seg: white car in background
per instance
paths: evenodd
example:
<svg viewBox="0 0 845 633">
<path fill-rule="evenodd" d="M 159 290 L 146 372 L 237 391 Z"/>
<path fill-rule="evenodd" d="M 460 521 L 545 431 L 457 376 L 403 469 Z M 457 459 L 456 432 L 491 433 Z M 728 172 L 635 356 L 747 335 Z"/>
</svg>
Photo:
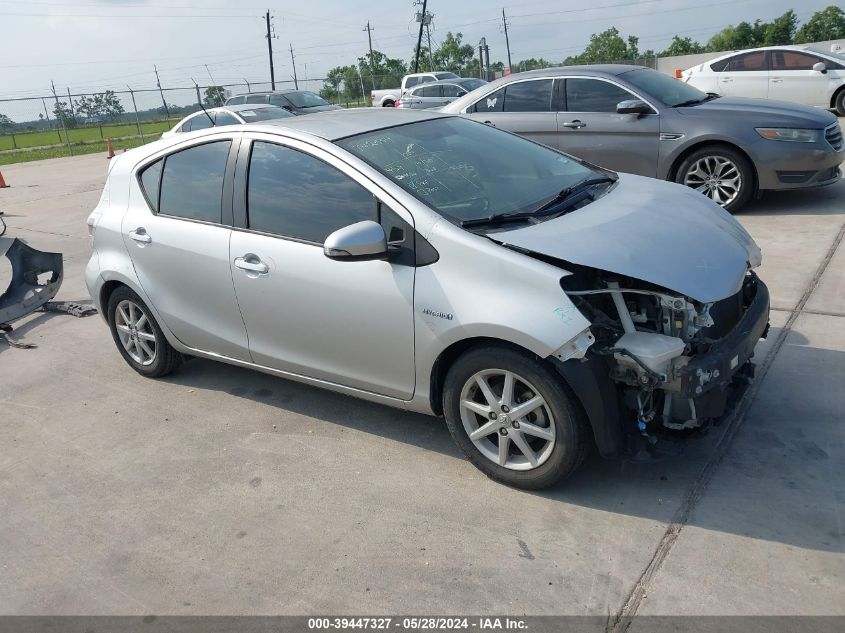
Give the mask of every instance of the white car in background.
<svg viewBox="0 0 845 633">
<path fill-rule="evenodd" d="M 688 69 L 682 73 L 682 80 L 703 91 L 726 96 L 775 99 L 824 108 L 836 109 L 839 116 L 845 116 L 845 55 L 799 46 L 779 46 L 752 49 L 731 53 Z"/>
<path fill-rule="evenodd" d="M 232 105 L 201 110 L 186 117 L 170 130 L 163 133 L 161 138 L 167 138 L 182 133 L 213 127 L 220 127 L 230 125 L 237 125 L 291 117 L 296 116 L 284 108 L 273 105 L 245 104 L 247 105 Z"/>
</svg>

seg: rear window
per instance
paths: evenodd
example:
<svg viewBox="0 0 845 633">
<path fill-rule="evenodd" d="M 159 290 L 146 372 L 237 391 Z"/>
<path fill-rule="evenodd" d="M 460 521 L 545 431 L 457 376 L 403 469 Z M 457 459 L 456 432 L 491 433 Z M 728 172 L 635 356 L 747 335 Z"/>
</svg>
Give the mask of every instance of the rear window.
<svg viewBox="0 0 845 633">
<path fill-rule="evenodd" d="M 286 93 L 285 96 L 296 108 L 306 108 L 330 105 L 329 103 L 316 94 L 308 91 L 301 91 L 297 92 Z"/>
<path fill-rule="evenodd" d="M 247 123 L 294 117 L 295 115 L 288 111 L 280 107 L 265 107 L 246 110 L 240 110 L 238 113 Z"/>
<path fill-rule="evenodd" d="M 250 95 L 246 97 L 245 103 L 251 104 L 266 103 L 268 102 L 268 96 L 263 94 L 261 95 Z"/>
<path fill-rule="evenodd" d="M 208 143 L 190 148 L 168 155 L 165 159 L 161 180 L 158 212 L 171 216 L 220 223 L 222 214 L 221 200 L 225 171 L 231 142 L 227 140 Z"/>
</svg>

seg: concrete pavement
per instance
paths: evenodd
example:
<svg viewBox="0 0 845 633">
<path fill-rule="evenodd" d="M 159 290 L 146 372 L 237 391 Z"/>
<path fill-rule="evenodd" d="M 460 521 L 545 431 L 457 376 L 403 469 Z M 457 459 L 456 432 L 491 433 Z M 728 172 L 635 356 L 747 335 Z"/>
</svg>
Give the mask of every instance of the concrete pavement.
<svg viewBox="0 0 845 633">
<path fill-rule="evenodd" d="M 635 614 L 845 614 L 843 415 L 845 408 L 845 257 L 840 239 L 845 228 L 845 182 L 823 191 L 767 195 L 738 216 L 763 247 L 765 264 L 760 272 L 773 293 L 772 333 L 757 351 L 766 372 L 745 415 L 689 444 L 683 457 L 658 464 L 636 465 L 591 458 L 574 478 L 552 490 L 532 495 L 490 482 L 458 454 L 441 420 L 396 411 L 246 370 L 195 359 L 164 381 L 143 380 L 122 361 L 101 319 L 38 314 L 17 325 L 14 337 L 39 345 L 30 351 L 0 346 L 0 574 L 0 614 L 209 614 L 438 613 L 593 614 L 613 617 Z M 90 249 L 84 220 L 98 198 L 108 161 L 98 155 L 3 167 L 10 189 L 0 190 L 9 231 L 37 248 L 65 253 L 65 281 L 58 299 L 86 300 L 82 271 Z"/>
</svg>

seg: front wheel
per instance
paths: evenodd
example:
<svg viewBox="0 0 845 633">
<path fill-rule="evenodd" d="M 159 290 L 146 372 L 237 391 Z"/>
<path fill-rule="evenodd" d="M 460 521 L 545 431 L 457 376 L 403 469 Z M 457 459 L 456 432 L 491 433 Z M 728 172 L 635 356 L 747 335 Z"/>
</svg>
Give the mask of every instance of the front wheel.
<svg viewBox="0 0 845 633">
<path fill-rule="evenodd" d="M 444 409 L 447 425 L 454 440 L 470 461 L 490 478 L 515 487 L 533 489 L 548 487 L 573 473 L 585 459 L 590 445 L 589 428 L 573 397 L 556 372 L 534 356 L 512 348 L 496 346 L 471 350 L 457 360 L 447 374 L 444 392 Z"/>
<path fill-rule="evenodd" d="M 845 89 L 842 89 L 838 94 L 835 101 L 835 107 L 837 114 L 841 117 L 845 117 Z"/>
<path fill-rule="evenodd" d="M 754 185 L 754 172 L 748 160 L 738 152 L 727 147 L 711 146 L 698 149 L 684 159 L 678 168 L 675 181 L 690 187 L 706 195 L 729 212 L 734 212 L 743 206 L 752 196 Z"/>
</svg>

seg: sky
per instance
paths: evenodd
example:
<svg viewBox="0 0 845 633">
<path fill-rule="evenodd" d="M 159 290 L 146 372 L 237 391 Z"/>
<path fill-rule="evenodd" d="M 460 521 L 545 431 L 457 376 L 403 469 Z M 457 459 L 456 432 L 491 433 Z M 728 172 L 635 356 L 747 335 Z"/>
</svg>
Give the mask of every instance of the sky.
<svg viewBox="0 0 845 633">
<path fill-rule="evenodd" d="M 372 25 L 373 47 L 391 56 L 410 60 L 416 40 L 413 0 L 318 0 L 290 2 L 247 0 L 0 0 L 0 99 L 50 94 L 52 80 L 58 93 L 74 92 L 155 88 L 154 63 L 158 67 L 163 87 L 218 83 L 269 81 L 269 69 L 264 14 L 268 8 L 273 18 L 276 80 L 290 80 L 293 74 L 289 46 L 294 48 L 297 77 L 313 90 L 329 68 L 353 63 L 367 51 L 366 21 Z M 448 31 L 463 33 L 465 41 L 476 45 L 482 36 L 488 41 L 491 60 L 506 60 L 501 9 L 508 14 L 512 61 L 541 56 L 555 63 L 584 49 L 590 35 L 615 25 L 623 35 L 638 35 L 640 50 L 665 48 L 675 33 L 703 41 L 728 24 L 757 19 L 770 20 L 793 7 L 801 21 L 837 0 L 577 0 L 501 0 L 501 4 L 483 0 L 429 0 L 427 9 L 434 14 L 432 43 L 435 47 Z"/>
</svg>

